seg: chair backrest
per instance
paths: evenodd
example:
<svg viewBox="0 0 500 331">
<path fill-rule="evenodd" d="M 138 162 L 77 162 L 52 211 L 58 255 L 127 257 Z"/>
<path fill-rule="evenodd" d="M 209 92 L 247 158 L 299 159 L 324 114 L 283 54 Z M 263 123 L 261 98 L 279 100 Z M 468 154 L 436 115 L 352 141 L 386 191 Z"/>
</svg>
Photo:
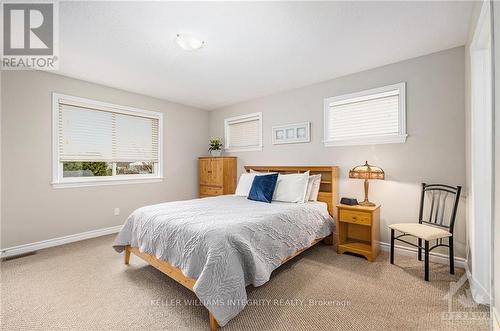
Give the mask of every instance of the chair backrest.
<svg viewBox="0 0 500 331">
<path fill-rule="evenodd" d="M 423 223 L 441 227 L 448 229 L 452 233 L 453 233 L 455 222 L 461 191 L 461 186 L 452 187 L 452 186 L 441 184 L 430 184 L 422 183 L 422 189 L 419 216 L 419 223 Z M 424 210 L 424 205 L 429 206 Z M 429 201 L 425 202 L 427 198 Z M 446 202 L 452 202 L 451 204 Z"/>
</svg>

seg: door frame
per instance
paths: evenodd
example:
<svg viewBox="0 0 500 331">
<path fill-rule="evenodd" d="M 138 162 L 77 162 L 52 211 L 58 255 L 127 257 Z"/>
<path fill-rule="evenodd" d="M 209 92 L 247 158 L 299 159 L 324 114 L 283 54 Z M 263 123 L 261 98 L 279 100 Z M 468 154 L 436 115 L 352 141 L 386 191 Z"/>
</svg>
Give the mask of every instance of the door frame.
<svg viewBox="0 0 500 331">
<path fill-rule="evenodd" d="M 470 134 L 471 180 L 470 194 L 468 204 L 469 228 L 468 232 L 471 257 L 471 270 L 466 270 L 470 283 L 472 296 L 477 303 L 490 304 L 491 300 L 491 290 L 492 256 L 491 248 L 493 208 L 493 192 L 494 186 L 492 182 L 493 174 L 493 91 L 492 34 L 491 3 L 487 0 L 483 3 L 470 47 L 470 62 L 471 96 L 470 105 L 471 109 Z"/>
</svg>

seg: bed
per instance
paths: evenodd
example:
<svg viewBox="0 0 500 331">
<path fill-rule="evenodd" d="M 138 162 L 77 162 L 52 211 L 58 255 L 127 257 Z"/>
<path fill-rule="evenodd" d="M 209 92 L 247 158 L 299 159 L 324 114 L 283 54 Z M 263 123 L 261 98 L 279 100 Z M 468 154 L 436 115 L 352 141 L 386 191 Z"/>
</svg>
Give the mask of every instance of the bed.
<svg viewBox="0 0 500 331">
<path fill-rule="evenodd" d="M 240 196 L 228 195 L 183 201 L 170 202 L 139 208 L 130 215 L 114 242 L 113 246 L 117 252 L 124 252 L 125 264 L 129 264 L 131 254 L 136 255 L 195 293 L 202 304 L 209 310 L 210 330 L 215 330 L 233 318 L 245 307 L 247 298 L 245 289 L 247 285 L 259 286 L 269 281 L 272 271 L 284 263 L 322 240 L 329 244 L 333 244 L 334 221 L 334 205 L 338 199 L 337 192 L 338 182 L 337 167 L 295 167 L 245 166 L 246 171 L 293 173 L 308 171 L 312 174 L 321 173 L 322 179 L 317 202 L 297 203 L 276 202 L 266 203 L 252 201 Z"/>
</svg>

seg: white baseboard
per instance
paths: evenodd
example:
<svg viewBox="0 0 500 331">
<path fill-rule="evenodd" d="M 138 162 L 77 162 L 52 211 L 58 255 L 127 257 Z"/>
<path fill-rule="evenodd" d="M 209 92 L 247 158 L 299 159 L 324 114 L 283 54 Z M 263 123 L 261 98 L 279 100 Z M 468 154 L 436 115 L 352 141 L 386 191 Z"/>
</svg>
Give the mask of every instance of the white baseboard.
<svg viewBox="0 0 500 331">
<path fill-rule="evenodd" d="M 413 247 L 402 246 L 400 245 L 395 245 L 395 253 L 401 254 L 401 255 L 417 257 L 417 249 Z M 434 252 L 430 252 L 430 261 L 437 263 L 444 264 L 449 264 L 449 259 L 448 255 L 443 254 Z M 455 267 L 465 268 L 466 262 L 465 258 L 455 257 Z M 390 243 L 380 242 L 379 243 L 382 251 L 390 251 Z M 422 252 L 422 258 L 423 256 L 423 250 Z"/>
<path fill-rule="evenodd" d="M 2 249 L 0 249 L 0 257 L 3 258 L 28 253 L 42 249 L 61 245 L 74 242 L 97 237 L 115 233 L 120 232 L 122 225 L 117 226 L 109 227 L 66 236 L 36 242 Z"/>
</svg>

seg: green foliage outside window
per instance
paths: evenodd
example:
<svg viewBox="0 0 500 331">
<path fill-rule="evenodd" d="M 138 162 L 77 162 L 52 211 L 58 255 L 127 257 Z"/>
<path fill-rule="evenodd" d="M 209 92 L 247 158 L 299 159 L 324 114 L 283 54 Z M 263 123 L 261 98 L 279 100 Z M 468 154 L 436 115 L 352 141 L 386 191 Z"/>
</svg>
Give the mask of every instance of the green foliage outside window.
<svg viewBox="0 0 500 331">
<path fill-rule="evenodd" d="M 88 170 L 92 172 L 93 176 L 112 176 L 112 169 L 108 165 L 108 163 L 104 162 L 63 162 L 63 171 L 83 171 Z"/>
</svg>

